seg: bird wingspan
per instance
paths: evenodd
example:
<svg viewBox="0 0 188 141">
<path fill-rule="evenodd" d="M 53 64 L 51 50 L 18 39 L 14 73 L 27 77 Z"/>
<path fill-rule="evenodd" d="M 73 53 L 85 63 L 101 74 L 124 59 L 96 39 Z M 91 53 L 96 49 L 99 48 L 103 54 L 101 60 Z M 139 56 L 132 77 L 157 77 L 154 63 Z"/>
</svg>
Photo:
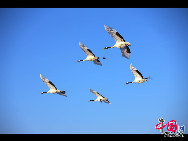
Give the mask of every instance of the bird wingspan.
<svg viewBox="0 0 188 141">
<path fill-rule="evenodd" d="M 91 50 L 85 46 L 84 47 L 84 43 L 83 45 L 80 41 L 79 44 L 80 48 L 84 51 L 87 56 L 90 55 L 90 56 L 94 56 L 95 58 L 95 56 Z"/>
<path fill-rule="evenodd" d="M 123 47 L 125 48 L 120 48 L 123 58 L 124 57 L 128 59 L 130 59 L 130 52 L 131 54 L 130 49 L 128 46 Z"/>
<path fill-rule="evenodd" d="M 53 83 L 46 78 L 44 77 L 40 74 L 40 77 L 43 82 L 51 89 L 56 89 L 57 91 L 57 89 Z"/>
<path fill-rule="evenodd" d="M 113 37 L 116 42 L 123 42 L 121 41 L 125 42 L 124 38 L 114 29 L 105 25 L 104 26 L 106 31 Z"/>
<path fill-rule="evenodd" d="M 90 91 L 98 97 L 100 97 L 98 96 L 104 97 L 98 93 L 99 92 L 94 91 L 91 89 L 89 89 Z"/>
<path fill-rule="evenodd" d="M 143 77 L 141 73 L 134 67 L 133 67 L 131 62 L 130 68 L 132 73 L 134 74 L 135 78 L 141 78 L 142 80 Z"/>
<path fill-rule="evenodd" d="M 96 59 L 93 61 L 95 65 L 96 64 L 102 66 L 101 62 L 99 61 L 101 60 Z"/>
</svg>

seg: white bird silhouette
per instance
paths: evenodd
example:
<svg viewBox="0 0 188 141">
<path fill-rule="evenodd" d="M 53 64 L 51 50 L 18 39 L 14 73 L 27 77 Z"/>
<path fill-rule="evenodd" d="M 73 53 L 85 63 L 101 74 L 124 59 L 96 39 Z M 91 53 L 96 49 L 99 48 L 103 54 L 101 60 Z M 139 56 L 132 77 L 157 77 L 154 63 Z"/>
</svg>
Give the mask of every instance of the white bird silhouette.
<svg viewBox="0 0 188 141">
<path fill-rule="evenodd" d="M 143 78 L 143 77 L 141 73 L 134 67 L 132 66 L 132 62 L 130 65 L 130 69 L 132 73 L 133 73 L 135 77 L 134 81 L 125 83 L 127 84 L 132 83 L 136 83 L 134 82 L 138 83 L 142 83 L 149 80 L 147 79 L 151 77 Z"/>
<path fill-rule="evenodd" d="M 87 102 L 94 101 L 100 101 L 100 102 L 104 101 L 106 103 L 111 104 L 106 97 L 104 97 L 100 94 L 98 92 L 94 91 L 93 90 L 89 88 L 90 91 L 97 96 L 97 99 L 95 100 L 91 100 Z"/>
<path fill-rule="evenodd" d="M 51 89 L 47 92 L 42 92 L 41 94 L 47 93 L 51 93 L 55 94 L 56 93 L 60 95 L 66 96 L 67 97 L 65 93 L 65 91 L 58 90 L 53 83 L 46 78 L 44 77 L 40 74 L 40 76 L 41 80 Z"/>
<path fill-rule="evenodd" d="M 102 66 L 101 61 L 100 63 L 99 57 L 95 57 L 95 56 L 90 49 L 85 46 L 80 42 L 79 43 L 80 48 L 84 51 L 87 56 L 86 59 L 82 60 L 78 60 L 77 62 L 84 61 L 92 61 L 96 64 Z M 106 59 L 104 56 L 103 59 Z"/>
<path fill-rule="evenodd" d="M 111 47 L 106 47 L 103 49 L 113 48 L 115 47 L 120 48 L 123 58 L 124 57 L 128 59 L 130 59 L 130 52 L 131 54 L 130 49 L 131 48 L 127 47 L 132 45 L 128 42 L 125 42 L 124 38 L 114 29 L 105 25 L 104 26 L 106 31 L 113 37 L 116 42 L 117 43 L 113 46 Z"/>
</svg>

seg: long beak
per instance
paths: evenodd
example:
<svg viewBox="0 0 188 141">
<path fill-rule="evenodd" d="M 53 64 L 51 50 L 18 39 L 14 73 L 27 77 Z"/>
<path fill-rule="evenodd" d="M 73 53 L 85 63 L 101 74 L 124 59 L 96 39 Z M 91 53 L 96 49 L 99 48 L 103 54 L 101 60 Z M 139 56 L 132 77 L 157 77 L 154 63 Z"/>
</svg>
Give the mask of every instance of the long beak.
<svg viewBox="0 0 188 141">
<path fill-rule="evenodd" d="M 133 82 L 126 82 L 124 85 L 131 83 Z"/>
<path fill-rule="evenodd" d="M 84 61 L 82 60 L 78 60 L 77 62 Z"/>
<path fill-rule="evenodd" d="M 91 100 L 87 102 L 93 101 L 95 100 Z"/>
</svg>

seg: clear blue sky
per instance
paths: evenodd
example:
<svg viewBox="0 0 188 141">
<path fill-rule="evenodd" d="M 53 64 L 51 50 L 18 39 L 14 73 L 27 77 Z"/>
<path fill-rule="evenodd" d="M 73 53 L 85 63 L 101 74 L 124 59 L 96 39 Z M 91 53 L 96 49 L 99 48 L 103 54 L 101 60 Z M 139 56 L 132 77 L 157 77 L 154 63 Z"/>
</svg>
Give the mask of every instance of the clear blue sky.
<svg viewBox="0 0 188 141">
<path fill-rule="evenodd" d="M 166 123 L 171 120 L 176 120 L 178 125 L 185 125 L 185 133 L 188 133 L 188 87 L 187 83 L 188 75 L 188 59 L 187 55 L 188 49 L 188 9 L 158 8 L 160 9 L 130 8 L 78 8 L 74 9 L 68 8 L 62 8 L 58 9 L 50 8 L 24 8 L 4 9 L 0 8 L 0 55 L 1 59 L 0 64 L 1 68 L 0 79 L 1 92 L 0 97 L 0 133 L 100 133 L 121 133 L 126 134 L 139 133 L 160 134 L 160 131 L 156 130 L 155 126 L 158 122 L 158 118 L 163 117 Z M 104 30 L 104 24 L 114 28 L 123 36 L 125 40 L 131 43 L 131 58 L 129 60 L 121 56 L 120 50 L 116 48 L 105 50 L 101 50 L 107 46 L 113 46 L 115 43 L 114 39 Z M 108 58 L 105 60 L 101 60 L 103 66 L 98 66 L 91 62 L 83 62 L 77 63 L 77 60 L 84 59 L 86 56 L 79 46 L 79 41 L 91 49 L 96 56 Z M 56 94 L 47 94 L 41 95 L 41 91 L 48 91 L 48 87 L 40 80 L 40 74 L 52 81 L 58 89 L 65 90 L 68 97 L 61 96 Z M 129 68 L 131 62 L 143 75 L 144 77 L 151 76 L 150 81 L 140 84 L 131 84 L 124 86 L 122 85 L 128 81 L 133 81 L 134 77 Z M 89 90 L 89 88 L 97 91 L 110 100 L 111 104 L 87 101 L 96 98 Z"/>
</svg>

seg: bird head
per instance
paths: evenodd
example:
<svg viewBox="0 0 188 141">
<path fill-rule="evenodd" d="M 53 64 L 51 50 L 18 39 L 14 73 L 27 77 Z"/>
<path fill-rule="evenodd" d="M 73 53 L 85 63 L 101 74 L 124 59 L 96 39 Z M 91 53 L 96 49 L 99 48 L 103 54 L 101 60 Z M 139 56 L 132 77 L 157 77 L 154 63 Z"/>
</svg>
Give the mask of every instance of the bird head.
<svg viewBox="0 0 188 141">
<path fill-rule="evenodd" d="M 65 91 L 60 91 L 61 93 L 65 94 Z"/>
</svg>

